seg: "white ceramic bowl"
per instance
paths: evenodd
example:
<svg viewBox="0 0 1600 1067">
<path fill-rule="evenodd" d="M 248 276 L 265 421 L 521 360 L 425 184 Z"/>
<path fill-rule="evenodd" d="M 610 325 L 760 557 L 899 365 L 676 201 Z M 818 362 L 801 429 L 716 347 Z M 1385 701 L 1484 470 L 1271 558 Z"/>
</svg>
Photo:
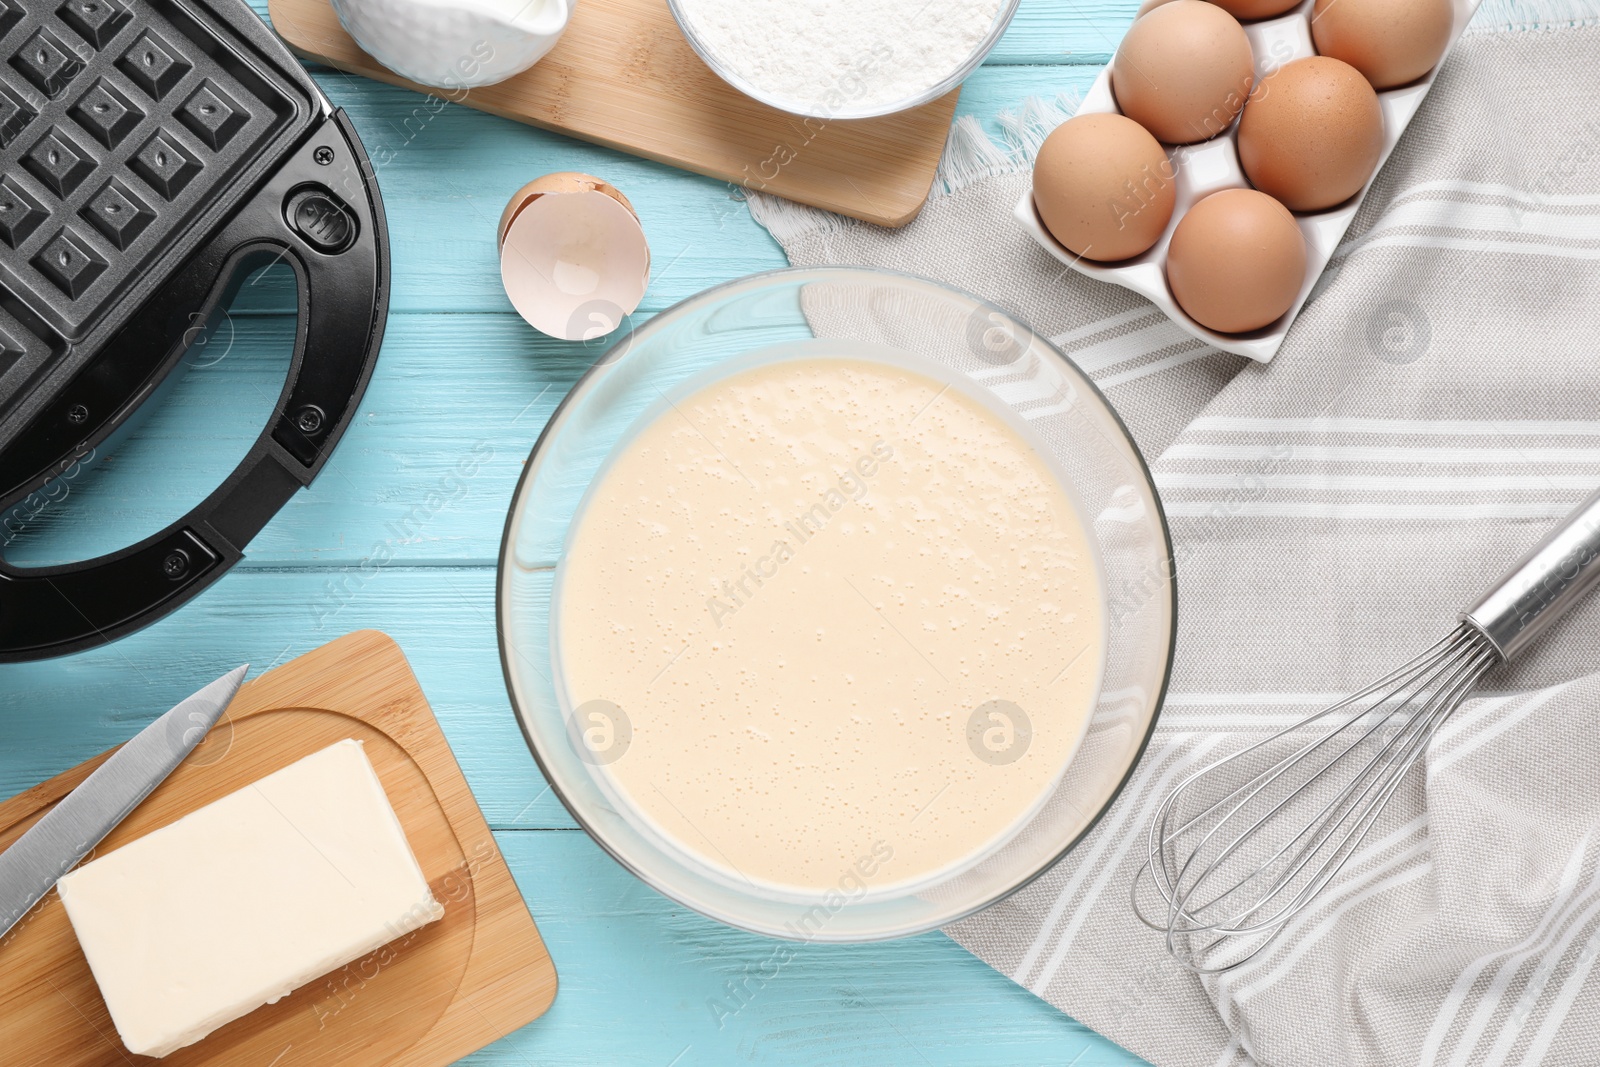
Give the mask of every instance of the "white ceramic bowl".
<svg viewBox="0 0 1600 1067">
<path fill-rule="evenodd" d="M 529 68 L 553 49 L 568 24 L 571 12 L 571 0 L 331 0 L 341 24 L 363 49 L 386 67 L 411 81 L 444 90 L 463 90 L 498 83 Z"/>
</svg>

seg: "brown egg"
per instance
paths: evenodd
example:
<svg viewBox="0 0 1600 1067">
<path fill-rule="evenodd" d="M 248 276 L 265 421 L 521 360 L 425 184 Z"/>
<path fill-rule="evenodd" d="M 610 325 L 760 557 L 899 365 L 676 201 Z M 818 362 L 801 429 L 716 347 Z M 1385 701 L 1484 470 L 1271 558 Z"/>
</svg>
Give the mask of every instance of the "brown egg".
<svg viewBox="0 0 1600 1067">
<path fill-rule="evenodd" d="M 1311 32 L 1318 53 L 1341 60 L 1359 70 L 1375 88 L 1381 90 L 1400 86 L 1422 77 L 1437 64 L 1449 45 L 1453 28 L 1454 14 L 1451 0 L 1315 0 Z"/>
<path fill-rule="evenodd" d="M 1217 332 L 1240 333 L 1265 327 L 1287 312 L 1299 293 L 1307 268 L 1307 246 L 1293 216 L 1276 200 L 1256 190 L 1232 189 L 1214 193 L 1194 205 L 1177 225 L 1168 249 L 1167 278 L 1177 303 L 1196 321 Z"/>
<path fill-rule="evenodd" d="M 1095 261 L 1117 261 L 1139 255 L 1157 242 L 1172 217 L 1176 193 L 1175 173 L 1163 147 L 1141 125 L 1117 113 L 1081 115 L 1061 124 L 1043 142 L 1034 167 L 1034 200 L 1042 221 L 1056 239 L 1074 253 Z"/>
<path fill-rule="evenodd" d="M 1268 18 L 1283 14 L 1298 5 L 1302 0 L 1212 0 L 1215 4 L 1241 20 L 1254 20 Z"/>
<path fill-rule="evenodd" d="M 1262 80 L 1244 111 L 1238 131 L 1238 147 L 1241 164 L 1251 183 L 1295 211 L 1315 211 L 1330 208 L 1358 193 L 1375 170 L 1383 148 L 1384 132 L 1380 103 L 1372 87 L 1356 69 L 1339 60 L 1320 56 L 1304 58 L 1285 65 Z"/>
<path fill-rule="evenodd" d="M 1165 143 L 1184 144 L 1206 140 L 1229 128 L 1243 107 L 1255 75 L 1249 41 L 1237 20 L 1215 5 L 1198 0 L 1171 0 L 1137 19 L 1124 38 L 1112 64 L 1111 83 L 1120 110 Z"/>
</svg>

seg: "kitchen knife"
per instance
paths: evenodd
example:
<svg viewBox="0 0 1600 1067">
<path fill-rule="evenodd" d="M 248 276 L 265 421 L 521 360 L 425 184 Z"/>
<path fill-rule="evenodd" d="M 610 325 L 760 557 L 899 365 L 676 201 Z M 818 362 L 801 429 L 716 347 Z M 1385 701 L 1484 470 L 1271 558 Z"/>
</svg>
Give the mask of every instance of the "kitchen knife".
<svg viewBox="0 0 1600 1067">
<path fill-rule="evenodd" d="M 244 664 L 185 699 L 127 742 L 0 856 L 0 939 L 69 871 L 133 811 L 167 777 L 200 742 L 229 705 L 243 681 L 249 666 Z"/>
</svg>

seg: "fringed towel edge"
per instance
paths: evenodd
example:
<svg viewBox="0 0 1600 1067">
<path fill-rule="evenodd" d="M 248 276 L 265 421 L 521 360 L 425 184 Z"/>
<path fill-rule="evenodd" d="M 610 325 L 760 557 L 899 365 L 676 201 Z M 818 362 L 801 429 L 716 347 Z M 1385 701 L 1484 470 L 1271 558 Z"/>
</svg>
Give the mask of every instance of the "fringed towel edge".
<svg viewBox="0 0 1600 1067">
<path fill-rule="evenodd" d="M 1484 0 L 1465 31 L 1470 34 L 1549 30 L 1600 25 L 1600 0 Z"/>
</svg>

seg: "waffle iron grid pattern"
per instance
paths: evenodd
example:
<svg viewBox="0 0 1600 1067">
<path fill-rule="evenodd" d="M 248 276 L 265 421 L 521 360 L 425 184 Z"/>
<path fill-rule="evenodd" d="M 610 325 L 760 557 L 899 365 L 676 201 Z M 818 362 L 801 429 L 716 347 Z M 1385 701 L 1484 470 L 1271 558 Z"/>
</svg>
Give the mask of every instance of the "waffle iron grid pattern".
<svg viewBox="0 0 1600 1067">
<path fill-rule="evenodd" d="M 185 10 L 141 0 L 0 0 L 0 398 L 24 387 L 62 342 L 79 339 L 241 169 L 247 167 L 293 114 L 293 104 Z"/>
</svg>

